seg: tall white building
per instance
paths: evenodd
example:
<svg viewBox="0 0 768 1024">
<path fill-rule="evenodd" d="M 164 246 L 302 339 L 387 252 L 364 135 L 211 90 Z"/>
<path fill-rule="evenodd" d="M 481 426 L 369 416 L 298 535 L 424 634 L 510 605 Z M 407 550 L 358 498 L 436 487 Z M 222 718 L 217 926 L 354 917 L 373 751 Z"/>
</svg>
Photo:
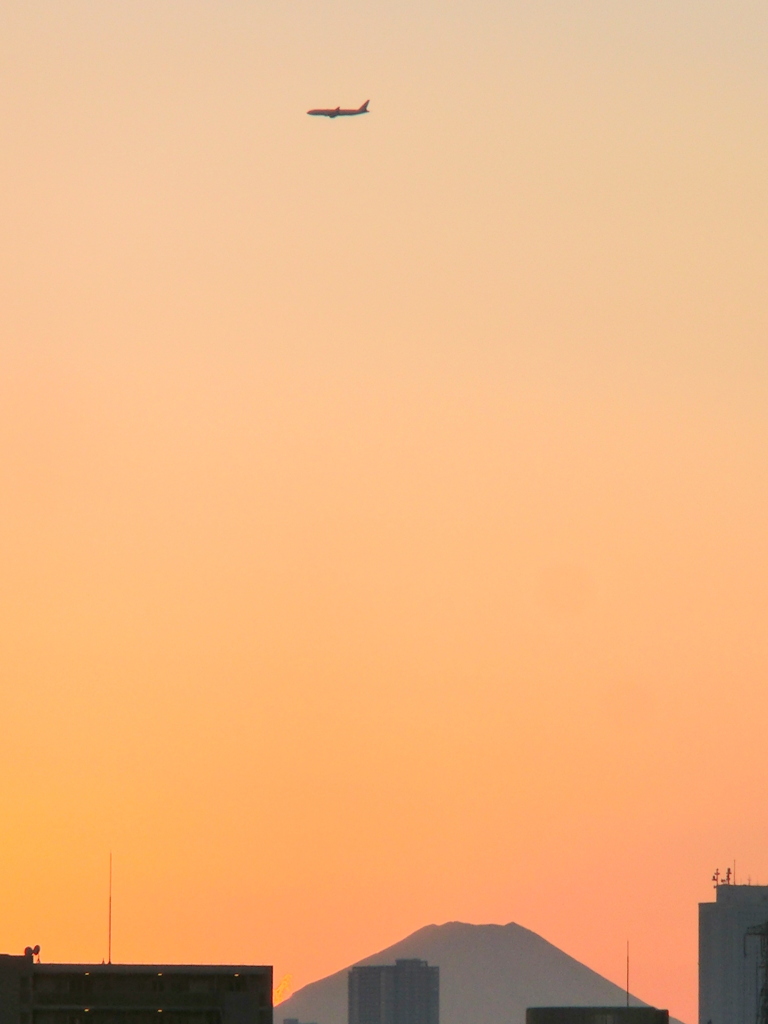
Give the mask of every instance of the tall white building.
<svg viewBox="0 0 768 1024">
<path fill-rule="evenodd" d="M 724 882 L 716 875 L 716 900 L 712 902 L 699 904 L 699 1024 L 756 1024 L 759 993 L 764 980 L 759 965 L 760 940 L 755 938 L 745 939 L 747 928 L 768 923 L 768 886 L 731 884 L 730 870 Z"/>
</svg>

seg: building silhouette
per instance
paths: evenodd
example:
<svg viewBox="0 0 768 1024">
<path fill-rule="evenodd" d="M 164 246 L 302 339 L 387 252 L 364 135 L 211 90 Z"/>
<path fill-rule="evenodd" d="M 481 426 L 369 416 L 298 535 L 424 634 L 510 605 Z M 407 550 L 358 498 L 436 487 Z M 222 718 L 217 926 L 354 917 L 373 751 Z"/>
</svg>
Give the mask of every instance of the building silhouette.
<svg viewBox="0 0 768 1024">
<path fill-rule="evenodd" d="M 528 1008 L 526 1012 L 526 1024 L 669 1024 L 669 1011 L 649 1007 L 640 1007 L 636 1006 L 626 1007 L 578 1007 L 544 1007 Z"/>
<path fill-rule="evenodd" d="M 716 895 L 715 902 L 699 903 L 699 1024 L 755 1024 L 763 975 L 759 964 L 760 942 L 754 938 L 746 939 L 747 929 L 768 923 L 768 886 L 733 885 L 730 869 L 723 878 L 717 872 L 714 878 Z"/>
<path fill-rule="evenodd" d="M 348 973 L 348 1024 L 439 1024 L 439 968 L 419 959 L 401 959 L 390 965 L 353 967 Z"/>
<path fill-rule="evenodd" d="M 23 956 L 0 955 L 0 1024 L 272 1024 L 272 966 L 64 964 L 43 964 L 34 962 L 32 949 Z"/>
</svg>

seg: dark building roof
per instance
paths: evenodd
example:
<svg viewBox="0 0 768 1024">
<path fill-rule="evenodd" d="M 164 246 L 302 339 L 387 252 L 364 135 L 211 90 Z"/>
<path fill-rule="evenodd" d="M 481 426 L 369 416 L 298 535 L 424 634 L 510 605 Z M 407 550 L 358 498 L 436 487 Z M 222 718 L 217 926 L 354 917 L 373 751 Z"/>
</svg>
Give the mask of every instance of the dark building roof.
<svg viewBox="0 0 768 1024">
<path fill-rule="evenodd" d="M 526 1024 L 669 1024 L 669 1011 L 645 1006 L 621 1006 L 593 1007 L 577 1006 L 575 1007 L 538 1007 L 528 1008 L 526 1012 Z"/>
<path fill-rule="evenodd" d="M 248 965 L 114 964 L 34 964 L 31 952 L 19 957 L 0 955 L 0 1024 L 170 1024 L 272 1024 L 272 967 Z"/>
</svg>

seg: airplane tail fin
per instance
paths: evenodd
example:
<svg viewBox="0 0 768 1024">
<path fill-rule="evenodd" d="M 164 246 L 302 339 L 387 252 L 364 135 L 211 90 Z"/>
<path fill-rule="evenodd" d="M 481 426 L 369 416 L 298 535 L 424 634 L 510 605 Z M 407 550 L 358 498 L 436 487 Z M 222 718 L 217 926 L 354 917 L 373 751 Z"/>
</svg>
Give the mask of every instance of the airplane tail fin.
<svg viewBox="0 0 768 1024">
<path fill-rule="evenodd" d="M 370 100 L 366 100 L 359 109 L 358 113 L 363 113 L 368 112 L 368 107 Z"/>
</svg>

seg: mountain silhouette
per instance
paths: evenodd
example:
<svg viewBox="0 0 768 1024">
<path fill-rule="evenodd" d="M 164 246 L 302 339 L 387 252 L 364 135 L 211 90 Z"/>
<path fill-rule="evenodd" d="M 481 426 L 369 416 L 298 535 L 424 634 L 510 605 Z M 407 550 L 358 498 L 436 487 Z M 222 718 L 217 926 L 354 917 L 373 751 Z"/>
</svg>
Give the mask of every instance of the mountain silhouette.
<svg viewBox="0 0 768 1024">
<path fill-rule="evenodd" d="M 503 925 L 475 925 L 458 922 L 423 927 L 394 945 L 357 962 L 362 965 L 393 963 L 395 959 L 420 958 L 440 967 L 440 1024 L 525 1024 L 525 1011 L 528 1006 L 560 1005 L 626 1006 L 626 991 L 590 969 L 533 932 L 514 923 Z M 322 1024 L 347 1024 L 347 968 L 302 988 L 274 1009 L 275 1024 L 282 1024 L 283 1018 L 297 1018 L 301 1021 Z M 647 1005 L 631 995 L 630 1005 Z"/>
</svg>

